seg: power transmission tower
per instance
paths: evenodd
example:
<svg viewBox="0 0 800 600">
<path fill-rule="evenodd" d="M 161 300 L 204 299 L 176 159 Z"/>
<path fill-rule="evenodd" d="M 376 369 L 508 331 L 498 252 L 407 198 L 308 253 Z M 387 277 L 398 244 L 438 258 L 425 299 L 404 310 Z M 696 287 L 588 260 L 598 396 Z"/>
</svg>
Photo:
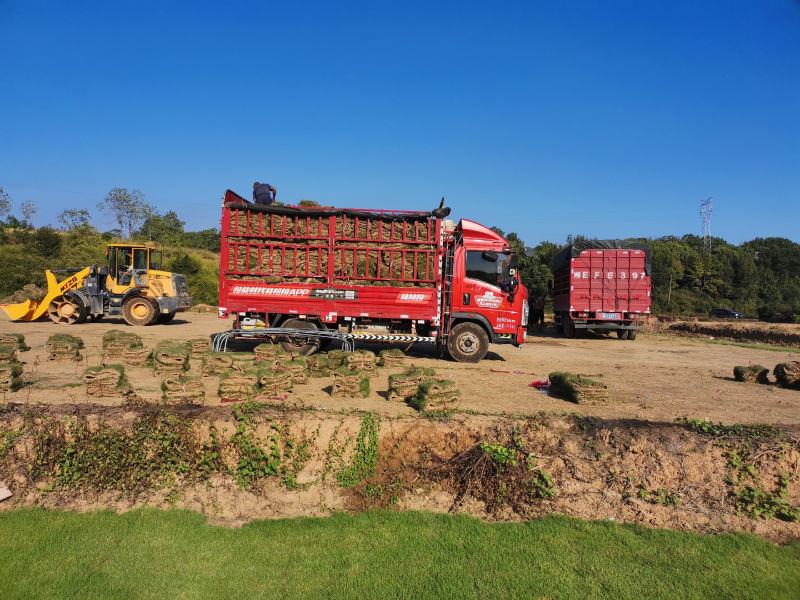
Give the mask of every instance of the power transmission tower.
<svg viewBox="0 0 800 600">
<path fill-rule="evenodd" d="M 702 224 L 702 230 L 704 247 L 707 252 L 711 250 L 711 217 L 713 209 L 713 197 L 709 197 L 700 203 L 700 213 Z"/>
</svg>

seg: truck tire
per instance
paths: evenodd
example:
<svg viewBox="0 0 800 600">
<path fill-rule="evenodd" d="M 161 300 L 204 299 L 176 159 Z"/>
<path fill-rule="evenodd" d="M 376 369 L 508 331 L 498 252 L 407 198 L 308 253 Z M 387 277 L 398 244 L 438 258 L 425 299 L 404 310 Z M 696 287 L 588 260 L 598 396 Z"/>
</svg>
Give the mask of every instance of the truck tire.
<svg viewBox="0 0 800 600">
<path fill-rule="evenodd" d="M 489 343 L 489 338 L 486 332 L 480 325 L 470 322 L 462 322 L 453 327 L 447 341 L 447 348 L 448 352 L 453 359 L 458 362 L 473 363 L 479 362 L 485 356 L 488 351 Z"/>
<path fill-rule="evenodd" d="M 629 337 L 629 330 L 618 329 L 617 331 L 617 335 L 620 340 L 627 340 Z"/>
<path fill-rule="evenodd" d="M 560 335 L 564 335 L 564 317 L 562 316 L 561 318 L 556 321 L 556 333 Z"/>
<path fill-rule="evenodd" d="M 637 335 L 637 331 L 635 330 L 629 330 L 629 333 L 627 339 L 631 341 L 635 340 Z"/>
<path fill-rule="evenodd" d="M 320 343 L 319 337 L 315 339 L 282 337 L 280 340 L 281 345 L 285 351 L 294 354 L 299 354 L 303 356 L 311 355 L 319 349 Z M 294 329 L 306 329 L 315 330 L 319 328 L 312 322 L 299 319 L 289 318 L 281 324 L 281 328 Z"/>
<path fill-rule="evenodd" d="M 124 319 L 129 325 L 140 326 L 146 326 L 155 323 L 159 314 L 155 304 L 150 299 L 140 296 L 134 296 L 125 302 L 122 309 Z"/>
</svg>

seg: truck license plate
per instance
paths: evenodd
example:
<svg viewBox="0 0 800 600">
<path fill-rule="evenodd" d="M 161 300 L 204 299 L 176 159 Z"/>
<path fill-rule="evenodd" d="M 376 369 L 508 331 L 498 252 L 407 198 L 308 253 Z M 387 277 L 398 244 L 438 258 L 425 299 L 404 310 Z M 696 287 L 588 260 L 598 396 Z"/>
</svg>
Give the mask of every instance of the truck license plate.
<svg viewBox="0 0 800 600">
<path fill-rule="evenodd" d="M 613 320 L 621 318 L 619 313 L 600 312 L 598 316 L 602 319 Z"/>
</svg>

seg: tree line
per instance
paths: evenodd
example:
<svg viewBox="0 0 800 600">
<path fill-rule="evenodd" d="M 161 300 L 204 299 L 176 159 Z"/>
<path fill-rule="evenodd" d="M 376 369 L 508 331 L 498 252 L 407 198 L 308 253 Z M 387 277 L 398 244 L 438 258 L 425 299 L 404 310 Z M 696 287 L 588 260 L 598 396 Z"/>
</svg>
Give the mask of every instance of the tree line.
<svg viewBox="0 0 800 600">
<path fill-rule="evenodd" d="M 213 304 L 217 301 L 218 258 L 210 255 L 220 250 L 220 233 L 216 227 L 189 232 L 175 211 L 160 213 L 146 202 L 142 192 L 115 187 L 98 203 L 97 208 L 112 218 L 117 228 L 101 232 L 93 226 L 91 212 L 82 208 L 66 209 L 57 216 L 58 226 L 34 228 L 31 221 L 37 210 L 33 203 L 20 203 L 20 218 L 12 214 L 12 204 L 8 195 L 0 187 L 0 298 L 31 282 L 42 284 L 44 268 L 61 268 L 103 263 L 105 243 L 121 239 L 156 242 L 164 249 L 168 268 L 189 276 L 192 294 L 198 302 Z M 713 308 L 732 308 L 752 317 L 774 321 L 800 322 L 800 244 L 785 238 L 758 238 L 736 245 L 714 237 L 708 249 L 699 235 L 685 235 L 681 237 L 637 238 L 628 240 L 647 244 L 652 254 L 652 290 L 653 312 L 657 314 L 705 315 Z M 508 239 L 518 258 L 520 274 L 532 297 L 547 297 L 553 258 L 563 245 L 545 240 L 530 248 L 516 233 L 494 229 Z"/>
</svg>

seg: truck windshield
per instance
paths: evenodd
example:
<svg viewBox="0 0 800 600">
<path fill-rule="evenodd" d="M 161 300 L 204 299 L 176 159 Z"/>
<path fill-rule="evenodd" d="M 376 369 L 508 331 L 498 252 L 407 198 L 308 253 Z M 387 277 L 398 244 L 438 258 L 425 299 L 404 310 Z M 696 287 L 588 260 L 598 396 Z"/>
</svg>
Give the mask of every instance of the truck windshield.
<svg viewBox="0 0 800 600">
<path fill-rule="evenodd" d="M 512 278 L 509 272 L 512 262 L 512 255 L 484 252 L 486 251 L 467 251 L 466 272 L 466 277 L 482 281 L 498 287 L 502 287 L 508 284 Z"/>
</svg>

